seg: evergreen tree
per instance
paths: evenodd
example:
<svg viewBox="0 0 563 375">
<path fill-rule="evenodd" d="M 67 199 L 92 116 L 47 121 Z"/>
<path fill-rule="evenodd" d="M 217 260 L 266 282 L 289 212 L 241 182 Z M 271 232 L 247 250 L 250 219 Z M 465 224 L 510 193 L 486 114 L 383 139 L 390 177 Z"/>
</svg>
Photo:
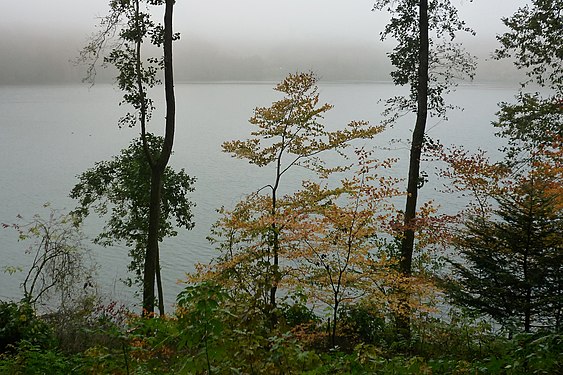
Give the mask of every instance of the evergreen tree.
<svg viewBox="0 0 563 375">
<path fill-rule="evenodd" d="M 458 237 L 456 245 L 462 257 L 458 262 L 453 262 L 457 283 L 450 285 L 451 295 L 458 304 L 488 315 L 505 326 L 513 326 L 517 329 L 529 332 L 536 328 L 560 329 L 563 305 L 563 209 L 558 202 L 558 196 L 545 186 L 545 181 L 533 178 L 529 178 L 519 183 L 513 194 L 497 198 L 499 206 L 495 218 L 474 217 L 467 221 L 465 229 Z"/>
</svg>

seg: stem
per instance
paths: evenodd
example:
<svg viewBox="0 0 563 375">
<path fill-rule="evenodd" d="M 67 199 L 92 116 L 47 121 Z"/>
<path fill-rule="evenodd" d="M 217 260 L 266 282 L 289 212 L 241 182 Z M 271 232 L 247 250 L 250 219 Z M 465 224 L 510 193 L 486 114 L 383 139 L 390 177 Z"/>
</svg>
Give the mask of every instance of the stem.
<svg viewBox="0 0 563 375">
<path fill-rule="evenodd" d="M 418 72 L 417 101 L 417 115 L 415 127 L 413 133 L 410 154 L 406 205 L 404 219 L 404 223 L 405 229 L 403 235 L 401 250 L 400 269 L 404 276 L 408 277 L 412 276 L 412 263 L 414 248 L 414 243 L 415 235 L 413 226 L 416 215 L 416 211 L 418 192 L 418 181 L 420 173 L 420 164 L 426 124 L 427 120 L 428 104 L 428 70 L 429 48 L 428 21 L 428 0 L 420 0 L 419 7 L 419 36 L 420 42 Z M 406 339 L 410 339 L 410 323 L 408 303 L 409 296 L 407 291 L 403 290 L 401 300 L 402 307 L 406 309 L 406 313 L 399 313 L 397 317 L 397 327 L 401 335 Z"/>
<path fill-rule="evenodd" d="M 163 286 L 162 285 L 161 272 L 159 255 L 159 249 L 157 249 L 156 258 L 155 270 L 156 274 L 156 280 L 158 296 L 158 302 L 159 314 L 162 318 L 165 315 L 164 304 Z"/>
</svg>

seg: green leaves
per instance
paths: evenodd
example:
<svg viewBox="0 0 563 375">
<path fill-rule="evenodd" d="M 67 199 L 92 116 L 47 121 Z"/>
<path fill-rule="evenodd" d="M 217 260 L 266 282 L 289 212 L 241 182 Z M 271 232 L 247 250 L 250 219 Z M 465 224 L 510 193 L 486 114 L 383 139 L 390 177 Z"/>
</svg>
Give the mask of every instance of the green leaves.
<svg viewBox="0 0 563 375">
<path fill-rule="evenodd" d="M 499 119 L 492 124 L 500 130 L 496 135 L 508 139 L 508 147 L 503 150 L 507 153 L 508 162 L 512 163 L 517 163 L 527 159 L 532 154 L 537 154 L 537 150 L 544 146 L 548 145 L 555 139 L 563 137 L 563 106 L 556 96 L 546 98 L 542 98 L 538 93 L 533 94 L 521 93 L 517 96 L 517 104 L 501 103 L 500 110 L 497 114 Z"/>
<path fill-rule="evenodd" d="M 224 322 L 227 311 L 222 305 L 228 296 L 220 286 L 211 282 L 205 282 L 192 286 L 188 286 L 177 296 L 178 312 L 178 324 L 181 330 L 178 343 L 179 350 L 186 347 L 196 351 L 197 355 L 188 360 L 188 368 L 195 372 L 199 372 L 208 369 L 211 374 L 212 363 L 221 361 L 226 354 L 226 348 L 223 340 L 223 332 L 226 328 Z"/>
<path fill-rule="evenodd" d="M 451 291 L 458 303 L 489 315 L 506 326 L 515 325 L 518 330 L 530 331 L 531 326 L 557 330 L 557 315 L 563 305 L 559 276 L 563 271 L 563 247 L 560 240 L 563 235 L 563 211 L 554 204 L 555 197 L 546 191 L 543 181 L 532 180 L 523 182 L 507 196 L 497 198 L 499 205 L 496 219 L 473 218 L 466 222 L 466 228 L 459 236 L 456 244 L 465 262 L 454 262 L 455 271 L 461 283 Z"/>
<path fill-rule="evenodd" d="M 79 176 L 79 181 L 70 193 L 71 198 L 78 200 L 78 205 L 74 211 L 80 221 L 93 212 L 101 217 L 110 215 L 102 232 L 96 237 L 95 242 L 105 246 L 121 241 L 131 248 L 130 253 L 133 259 L 129 269 L 135 272 L 139 278 L 142 273 L 143 259 L 148 229 L 151 176 L 151 170 L 144 153 L 142 139 L 136 139 L 116 157 L 108 161 L 100 162 Z M 160 241 L 166 237 L 176 235 L 175 225 L 188 230 L 194 227 L 193 216 L 191 210 L 194 205 L 188 198 L 189 193 L 194 191 L 195 178 L 188 176 L 184 170 L 175 171 L 168 167 L 164 170 L 163 179 L 160 224 L 158 236 Z M 147 133 L 147 145 L 152 155 L 158 156 L 162 150 L 163 138 Z"/>
<path fill-rule="evenodd" d="M 473 78 L 475 70 L 475 58 L 464 51 L 460 44 L 452 43 L 459 31 L 474 34 L 473 30 L 466 26 L 465 22 L 459 19 L 457 9 L 452 5 L 450 0 L 429 0 L 428 5 L 428 30 L 430 35 L 429 46 L 429 73 L 428 106 L 431 115 L 445 118 L 447 109 L 453 109 L 444 102 L 443 96 L 448 93 L 457 85 L 457 81 L 465 77 Z M 391 13 L 391 19 L 381 34 L 381 40 L 391 38 L 397 41 L 397 45 L 388 55 L 392 64 L 397 69 L 390 73 L 394 83 L 403 86 L 408 85 L 410 89 L 410 95 L 394 97 L 386 100 L 387 106 L 383 114 L 387 119 L 386 123 L 393 123 L 402 115 L 409 112 L 416 112 L 418 95 L 418 73 L 420 41 L 418 18 L 419 2 L 414 0 L 379 0 L 375 2 L 373 10 L 384 10 Z"/>
<path fill-rule="evenodd" d="M 530 79 L 543 86 L 551 87 L 557 90 L 560 95 L 563 88 L 563 32 L 563 21 L 561 17 L 561 11 L 563 4 L 563 0 L 533 0 L 531 5 L 526 5 L 520 8 L 514 15 L 504 18 L 503 22 L 511 30 L 497 37 L 502 46 L 495 51 L 495 58 L 502 58 L 514 57 L 516 66 L 525 70 Z"/>
</svg>

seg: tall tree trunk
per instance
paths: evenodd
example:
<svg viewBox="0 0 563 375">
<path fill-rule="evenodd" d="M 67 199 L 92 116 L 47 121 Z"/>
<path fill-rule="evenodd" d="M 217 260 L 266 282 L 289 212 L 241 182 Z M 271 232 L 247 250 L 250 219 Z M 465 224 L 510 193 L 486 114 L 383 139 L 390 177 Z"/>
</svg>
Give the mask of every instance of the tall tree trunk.
<svg viewBox="0 0 563 375">
<path fill-rule="evenodd" d="M 163 45 L 164 53 L 164 83 L 166 107 L 166 113 L 164 142 L 162 151 L 156 163 L 152 166 L 149 223 L 149 227 L 144 270 L 143 295 L 143 314 L 154 314 L 155 296 L 154 288 L 158 254 L 158 238 L 160 219 L 160 209 L 162 182 L 162 177 L 169 160 L 172 151 L 175 129 L 175 103 L 173 69 L 172 43 L 173 41 L 173 8 L 175 0 L 166 0 L 165 4 L 164 27 L 164 41 Z"/>
<path fill-rule="evenodd" d="M 277 324 L 277 317 L 275 312 L 276 304 L 276 296 L 279 282 L 281 281 L 281 275 L 279 269 L 279 250 L 280 246 L 279 241 L 279 229 L 277 221 L 277 190 L 279 186 L 282 174 L 281 169 L 281 162 L 283 153 L 285 146 L 282 148 L 277 156 L 276 165 L 276 177 L 274 185 L 272 187 L 271 203 L 272 203 L 271 215 L 272 221 L 271 227 L 272 235 L 272 251 L 273 255 L 272 272 L 272 282 L 270 288 L 270 297 L 268 309 L 269 309 L 268 313 L 270 316 L 271 327 L 274 328 Z M 285 134 L 283 138 L 285 139 Z"/>
<path fill-rule="evenodd" d="M 415 127 L 413 133 L 410 154 L 406 205 L 404 217 L 404 222 L 405 228 L 401 248 L 400 270 L 408 279 L 412 274 L 412 263 L 414 248 L 414 239 L 415 235 L 413 225 L 416 213 L 421 156 L 427 119 L 428 95 L 429 42 L 428 27 L 428 0 L 420 0 L 419 7 L 419 53 L 418 76 L 417 99 L 417 114 Z M 408 306 L 408 302 L 409 296 L 407 291 L 402 297 L 403 311 L 398 314 L 397 318 L 397 323 L 398 333 L 406 339 L 410 339 L 410 312 Z"/>
<path fill-rule="evenodd" d="M 173 42 L 173 26 L 172 22 L 173 16 L 173 7 L 176 0 L 166 0 L 166 4 L 164 22 L 164 81 L 166 108 L 166 119 L 163 149 L 159 159 L 159 164 L 161 168 L 161 173 L 163 173 L 167 165 L 172 152 L 175 130 L 175 118 L 176 110 L 174 87 L 173 64 L 172 44 Z"/>
</svg>

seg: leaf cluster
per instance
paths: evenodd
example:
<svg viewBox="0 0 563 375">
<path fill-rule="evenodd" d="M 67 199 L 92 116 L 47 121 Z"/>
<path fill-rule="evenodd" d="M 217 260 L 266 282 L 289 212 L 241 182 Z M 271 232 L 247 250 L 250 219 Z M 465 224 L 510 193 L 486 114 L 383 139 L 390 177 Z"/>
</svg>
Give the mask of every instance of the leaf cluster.
<svg viewBox="0 0 563 375">
<path fill-rule="evenodd" d="M 450 0 L 430 0 L 428 4 L 429 51 L 429 72 L 428 107 L 430 114 L 445 118 L 447 109 L 452 109 L 444 102 L 444 95 L 450 92 L 452 88 L 456 86 L 456 80 L 474 76 L 475 66 L 474 57 L 464 51 L 460 45 L 453 42 L 458 32 L 475 33 L 472 29 L 468 27 L 464 21 L 459 19 L 457 9 L 452 5 Z M 383 114 L 388 118 L 387 123 L 394 123 L 403 113 L 416 112 L 418 93 L 418 79 L 420 40 L 418 12 L 420 2 L 413 0 L 378 0 L 374 5 L 373 10 L 385 10 L 391 14 L 390 21 L 381 33 L 381 40 L 392 38 L 397 41 L 397 46 L 388 55 L 392 64 L 397 69 L 390 73 L 394 83 L 401 86 L 408 85 L 410 89 L 410 96 L 397 96 L 386 100 L 387 107 Z"/>
<path fill-rule="evenodd" d="M 503 22 L 510 30 L 496 37 L 501 45 L 495 52 L 496 59 L 514 57 L 517 68 L 524 69 L 531 80 L 542 86 L 547 86 L 555 89 L 560 95 L 563 88 L 563 31 L 563 23 L 561 11 L 563 4 L 563 0 L 533 0 L 531 3 L 519 8 L 516 13 L 509 17 L 503 18 Z"/>
<path fill-rule="evenodd" d="M 538 154 L 538 150 L 545 145 L 549 145 L 552 141 L 563 138 L 563 107 L 557 96 L 543 98 L 539 94 L 519 93 L 517 97 L 517 104 L 501 103 L 499 112 L 497 113 L 498 119 L 492 124 L 499 129 L 496 135 L 508 140 L 508 146 L 502 150 L 506 153 L 506 162 L 511 165 L 528 163 L 533 156 Z"/>
<path fill-rule="evenodd" d="M 517 104 L 501 103 L 497 121 L 492 124 L 500 130 L 496 135 L 508 139 L 508 146 L 503 150 L 506 154 L 506 163 L 512 167 L 519 167 L 527 171 L 526 167 L 541 153 L 543 147 L 561 139 L 563 132 L 563 108 L 562 104 L 563 85 L 563 46 L 561 41 L 563 37 L 563 26 L 561 16 L 562 0 L 551 1 L 535 0 L 520 8 L 513 16 L 502 19 L 504 23 L 511 30 L 497 37 L 501 45 L 495 52 L 494 57 L 498 59 L 505 58 L 513 58 L 515 66 L 519 69 L 524 70 L 530 79 L 522 84 L 522 91 L 517 95 Z M 527 93 L 523 91 L 530 81 L 552 90 L 545 98 L 538 93 Z"/>
<path fill-rule="evenodd" d="M 94 167 L 78 176 L 79 181 L 70 193 L 71 198 L 78 200 L 78 205 L 74 212 L 78 220 L 82 221 L 93 212 L 101 217 L 109 214 L 109 218 L 101 233 L 95 238 L 95 242 L 104 246 L 109 246 L 122 241 L 129 247 L 132 260 L 130 270 L 135 272 L 137 277 L 141 277 L 143 257 L 148 230 L 151 175 L 151 168 L 145 156 L 142 139 L 136 139 L 117 156 L 110 160 L 96 163 Z M 177 234 L 176 226 L 189 230 L 194 227 L 192 209 L 195 204 L 188 199 L 188 194 L 194 191 L 195 178 L 188 176 L 183 169 L 176 171 L 168 166 L 163 173 L 162 197 L 160 205 L 161 214 L 158 236 L 159 241 Z M 159 155 L 162 148 L 163 138 L 147 133 L 147 144 L 152 155 Z"/>
<path fill-rule="evenodd" d="M 324 171 L 324 163 L 316 157 L 319 153 L 329 150 L 342 150 L 353 140 L 371 138 L 383 129 L 371 126 L 366 121 L 352 121 L 344 130 L 328 131 L 321 122 L 326 112 L 333 107 L 329 104 L 319 104 L 319 98 L 318 89 L 316 85 L 317 79 L 313 73 L 303 73 L 291 74 L 276 86 L 275 90 L 284 94 L 284 98 L 274 103 L 269 107 L 259 107 L 254 110 L 254 116 L 248 121 L 257 129 L 251 132 L 252 138 L 243 141 L 236 140 L 223 143 L 222 147 L 224 152 L 231 153 L 234 157 L 246 159 L 252 164 L 262 167 L 275 162 L 280 176 L 294 165 L 300 165 L 320 172 Z"/>
</svg>

